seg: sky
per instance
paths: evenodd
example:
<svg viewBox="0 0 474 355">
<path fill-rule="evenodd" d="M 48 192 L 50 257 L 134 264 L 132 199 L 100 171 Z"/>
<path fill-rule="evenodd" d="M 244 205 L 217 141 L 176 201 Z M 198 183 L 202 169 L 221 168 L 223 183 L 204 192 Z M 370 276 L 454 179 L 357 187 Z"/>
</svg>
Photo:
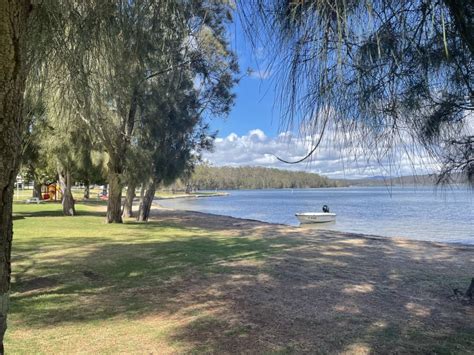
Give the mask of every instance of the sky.
<svg viewBox="0 0 474 355">
<path fill-rule="evenodd" d="M 231 48 L 237 54 L 239 61 L 241 79 L 234 91 L 237 97 L 231 114 L 225 119 L 219 118 L 212 120 L 212 128 L 219 130 L 219 136 L 224 137 L 232 133 L 239 135 L 243 135 L 250 131 L 257 128 L 262 130 L 267 134 L 274 136 L 278 133 L 279 121 L 278 112 L 275 112 L 274 106 L 276 93 L 272 76 L 265 63 L 265 58 L 263 50 L 254 51 L 249 44 L 241 29 L 238 19 L 230 28 L 231 38 Z M 250 68 L 251 72 L 247 72 Z"/>
<path fill-rule="evenodd" d="M 361 178 L 375 176 L 396 176 L 429 173 L 432 168 L 431 164 L 427 169 L 425 157 L 409 157 L 400 152 L 396 152 L 397 165 L 390 164 L 388 158 L 383 163 L 367 161 L 359 155 L 356 160 L 354 147 L 338 147 L 334 139 L 334 134 L 330 134 L 309 162 L 293 165 L 280 162 L 275 156 L 288 160 L 295 160 L 304 156 L 311 148 L 314 137 L 300 136 L 297 131 L 286 131 L 279 114 L 279 110 L 276 104 L 277 92 L 275 88 L 276 75 L 268 67 L 268 61 L 262 48 L 252 49 L 245 37 L 238 22 L 231 27 L 231 47 L 238 55 L 242 78 L 234 90 L 236 97 L 235 105 L 227 119 L 215 118 L 211 120 L 211 128 L 218 131 L 214 152 L 203 154 L 205 161 L 215 166 L 258 166 L 312 172 L 334 178 Z M 249 68 L 252 73 L 246 73 Z"/>
</svg>

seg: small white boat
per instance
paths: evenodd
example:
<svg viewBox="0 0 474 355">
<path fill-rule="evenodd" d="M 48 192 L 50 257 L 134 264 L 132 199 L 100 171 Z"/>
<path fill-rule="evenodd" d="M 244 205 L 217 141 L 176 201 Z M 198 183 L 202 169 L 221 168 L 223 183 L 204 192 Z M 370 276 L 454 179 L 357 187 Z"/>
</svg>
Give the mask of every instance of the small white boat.
<svg viewBox="0 0 474 355">
<path fill-rule="evenodd" d="M 296 213 L 295 215 L 302 224 L 318 223 L 322 223 L 333 222 L 336 220 L 336 214 L 334 213 L 322 212 L 306 212 L 304 213 Z"/>
</svg>

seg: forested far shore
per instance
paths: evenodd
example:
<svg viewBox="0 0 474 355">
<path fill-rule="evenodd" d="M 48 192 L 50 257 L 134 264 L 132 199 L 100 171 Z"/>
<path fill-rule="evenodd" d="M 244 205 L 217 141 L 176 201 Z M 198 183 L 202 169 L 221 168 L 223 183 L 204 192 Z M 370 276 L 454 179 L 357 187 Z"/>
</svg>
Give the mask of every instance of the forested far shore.
<svg viewBox="0 0 474 355">
<path fill-rule="evenodd" d="M 347 186 L 345 183 L 336 181 L 317 174 L 308 172 L 283 170 L 274 168 L 252 167 L 215 167 L 199 165 L 188 179 L 184 179 L 180 182 L 185 185 L 188 191 L 193 190 L 235 189 L 255 189 L 278 188 L 311 188 L 330 187 Z"/>
<path fill-rule="evenodd" d="M 468 185 L 468 181 L 466 177 L 458 173 L 452 173 L 449 179 L 442 180 L 437 174 L 414 175 L 398 176 L 375 176 L 359 179 L 338 179 L 337 181 L 341 184 L 346 184 L 350 186 L 410 186 L 414 185 L 429 186 L 437 186 Z"/>
<path fill-rule="evenodd" d="M 363 187 L 378 186 L 396 186 L 425 185 L 434 186 L 440 184 L 436 175 L 415 175 L 409 176 L 387 177 L 376 176 L 358 179 L 333 179 L 314 173 L 302 171 L 295 171 L 273 168 L 268 168 L 252 166 L 236 167 L 225 166 L 221 167 L 217 167 L 206 165 L 198 165 L 190 176 L 181 178 L 170 186 L 166 187 L 175 190 L 187 190 L 187 192 L 202 190 L 224 190 L 282 188 L 314 188 L 359 186 Z M 467 180 L 458 174 L 453 174 L 451 184 L 467 184 Z"/>
</svg>

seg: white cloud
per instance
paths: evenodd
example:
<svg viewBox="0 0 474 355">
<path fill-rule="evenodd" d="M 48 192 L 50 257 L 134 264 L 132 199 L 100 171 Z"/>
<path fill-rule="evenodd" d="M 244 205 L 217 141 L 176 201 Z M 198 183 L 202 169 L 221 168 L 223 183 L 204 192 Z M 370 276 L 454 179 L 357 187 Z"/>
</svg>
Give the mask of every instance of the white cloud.
<svg viewBox="0 0 474 355">
<path fill-rule="evenodd" d="M 234 133 L 231 133 L 227 138 L 226 136 L 226 140 L 230 142 L 234 142 L 238 140 L 238 136 Z"/>
<path fill-rule="evenodd" d="M 264 142 L 267 138 L 267 137 L 263 131 L 259 129 L 255 129 L 250 131 L 249 132 L 249 138 L 254 142 Z"/>
<path fill-rule="evenodd" d="M 318 173 L 333 178 L 358 178 L 378 175 L 395 176 L 400 175 L 423 174 L 433 171 L 435 166 L 424 153 L 410 154 L 397 146 L 390 155 L 378 160 L 376 156 L 369 156 L 367 151 L 353 144 L 341 143 L 339 134 L 335 132 L 329 132 L 309 162 L 291 165 L 278 161 L 277 156 L 289 161 L 295 161 L 305 156 L 310 150 L 317 137 L 305 136 L 301 137 L 289 132 L 284 132 L 275 137 L 269 137 L 260 129 L 255 129 L 242 136 L 232 133 L 226 137 L 216 139 L 214 152 L 204 154 L 204 159 L 216 166 L 259 166 L 293 170 L 301 170 Z"/>
</svg>

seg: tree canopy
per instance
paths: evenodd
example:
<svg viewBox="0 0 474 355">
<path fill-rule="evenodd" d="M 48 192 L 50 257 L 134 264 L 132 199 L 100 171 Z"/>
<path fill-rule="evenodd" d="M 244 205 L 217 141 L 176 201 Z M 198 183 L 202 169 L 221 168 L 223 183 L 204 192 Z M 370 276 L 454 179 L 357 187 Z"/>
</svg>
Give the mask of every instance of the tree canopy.
<svg viewBox="0 0 474 355">
<path fill-rule="evenodd" d="M 393 163 L 405 153 L 413 161 L 424 155 L 436 162 L 433 167 L 439 171 L 439 181 L 448 181 L 452 172 L 461 172 L 474 184 L 474 8 L 473 2 L 444 0 L 432 1 L 341 1 L 319 0 L 299 1 L 281 0 L 277 1 L 255 0 L 250 2 L 240 1 L 241 13 L 250 36 L 256 45 L 264 45 L 274 59 L 270 65 L 278 76 L 285 123 L 290 125 L 297 122 L 312 134 L 319 136 L 331 130 L 337 132 L 337 136 L 342 143 L 354 148 L 355 155 L 362 151 L 370 158 L 380 160 L 387 158 Z M 316 145 L 308 156 L 317 155 Z M 261 31 L 254 31 L 256 25 Z"/>
<path fill-rule="evenodd" d="M 143 164 L 154 164 L 145 158 L 157 156 L 156 150 L 163 151 L 163 147 L 183 145 L 175 133 L 171 143 L 166 132 L 158 132 L 158 127 L 168 120 L 174 121 L 169 125 L 163 125 L 161 131 L 168 129 L 183 116 L 192 116 L 187 132 L 191 135 L 195 127 L 199 130 L 204 116 L 227 115 L 235 97 L 231 91 L 238 69 L 235 55 L 228 47 L 226 23 L 230 21 L 232 8 L 227 1 L 141 1 L 89 1 L 85 2 L 61 1 L 58 7 L 50 7 L 54 2 L 46 2 L 36 17 L 41 23 L 39 30 L 47 33 L 39 39 L 40 46 L 47 45 L 47 52 L 32 43 L 32 51 L 42 58 L 31 75 L 42 84 L 42 92 L 50 110 L 64 121 L 75 122 L 75 126 L 88 131 L 107 155 L 107 177 L 109 188 L 107 222 L 121 222 L 121 195 L 125 182 L 128 152 L 133 146 L 147 138 L 151 143 L 145 148 L 155 150 L 148 156 L 143 156 Z M 51 44 L 44 43 L 44 37 L 51 39 Z M 164 170 L 165 166 L 156 166 L 154 170 Z M 164 110 L 158 113 L 156 107 Z M 175 175 L 182 169 L 177 169 Z"/>
</svg>

